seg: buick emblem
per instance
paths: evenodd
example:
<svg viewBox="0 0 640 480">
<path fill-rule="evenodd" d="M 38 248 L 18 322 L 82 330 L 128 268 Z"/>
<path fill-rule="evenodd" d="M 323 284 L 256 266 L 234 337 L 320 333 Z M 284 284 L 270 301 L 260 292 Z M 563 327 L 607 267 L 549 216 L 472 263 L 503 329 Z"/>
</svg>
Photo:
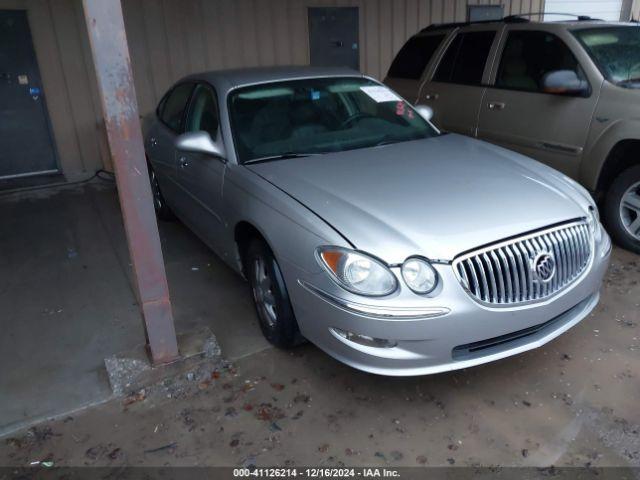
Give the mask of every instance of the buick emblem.
<svg viewBox="0 0 640 480">
<path fill-rule="evenodd" d="M 554 277 L 556 270 L 556 262 L 552 255 L 548 252 L 544 251 L 539 253 L 534 259 L 532 263 L 532 269 L 538 281 L 542 283 L 548 283 Z"/>
</svg>

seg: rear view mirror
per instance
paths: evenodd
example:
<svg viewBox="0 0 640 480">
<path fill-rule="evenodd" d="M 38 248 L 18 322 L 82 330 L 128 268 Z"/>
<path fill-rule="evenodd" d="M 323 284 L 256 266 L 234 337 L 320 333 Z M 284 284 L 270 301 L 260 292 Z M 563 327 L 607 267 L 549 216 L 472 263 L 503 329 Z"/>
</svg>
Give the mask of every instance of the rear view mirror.
<svg viewBox="0 0 640 480">
<path fill-rule="evenodd" d="M 416 105 L 415 109 L 419 115 L 427 121 L 431 121 L 432 118 L 434 114 L 434 112 L 432 108 L 426 105 Z"/>
<path fill-rule="evenodd" d="M 572 70 L 557 70 L 546 73 L 542 79 L 544 93 L 571 95 L 587 95 L 589 90 L 589 86 L 586 80 L 580 79 L 576 72 Z"/>
<path fill-rule="evenodd" d="M 195 132 L 188 132 L 178 136 L 175 142 L 176 149 L 187 152 L 199 153 L 212 156 L 224 158 L 225 154 L 224 147 L 218 142 L 214 141 L 208 133 L 204 131 L 197 131 Z"/>
</svg>

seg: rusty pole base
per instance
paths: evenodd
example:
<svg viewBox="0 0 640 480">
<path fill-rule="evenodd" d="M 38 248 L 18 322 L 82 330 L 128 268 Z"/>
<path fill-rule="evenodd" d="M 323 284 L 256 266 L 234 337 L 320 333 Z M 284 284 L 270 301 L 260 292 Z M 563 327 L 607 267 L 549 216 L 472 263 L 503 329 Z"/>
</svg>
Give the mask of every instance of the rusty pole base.
<svg viewBox="0 0 640 480">
<path fill-rule="evenodd" d="M 168 364 L 180 359 L 180 352 L 175 343 L 176 334 L 171 309 L 171 304 L 168 297 L 154 301 L 147 301 L 142 304 L 142 311 L 145 319 L 147 342 L 147 348 L 151 358 L 152 364 L 157 365 Z"/>
</svg>

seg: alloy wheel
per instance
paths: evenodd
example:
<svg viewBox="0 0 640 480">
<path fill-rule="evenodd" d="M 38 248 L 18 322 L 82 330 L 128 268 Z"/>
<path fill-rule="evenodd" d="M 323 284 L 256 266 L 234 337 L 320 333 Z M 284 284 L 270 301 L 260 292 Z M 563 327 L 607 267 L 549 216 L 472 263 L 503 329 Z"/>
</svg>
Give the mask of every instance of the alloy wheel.
<svg viewBox="0 0 640 480">
<path fill-rule="evenodd" d="M 620 217 L 623 225 L 627 232 L 636 239 L 640 240 L 640 182 L 638 182 L 632 186 L 623 194 L 620 206 Z"/>
<path fill-rule="evenodd" d="M 254 280 L 253 283 L 253 296 L 261 316 L 270 328 L 274 327 L 277 321 L 276 300 L 273 290 L 273 282 L 265 261 L 263 257 L 254 258 L 253 269 Z"/>
</svg>

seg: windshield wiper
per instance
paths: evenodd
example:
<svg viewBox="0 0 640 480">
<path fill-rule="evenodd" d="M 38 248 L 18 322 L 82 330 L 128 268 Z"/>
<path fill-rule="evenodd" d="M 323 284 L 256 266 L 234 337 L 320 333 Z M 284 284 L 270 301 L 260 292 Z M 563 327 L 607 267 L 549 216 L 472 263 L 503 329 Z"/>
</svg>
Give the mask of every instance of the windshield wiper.
<svg viewBox="0 0 640 480">
<path fill-rule="evenodd" d="M 244 165 L 265 162 L 276 160 L 282 160 L 296 158 L 300 158 L 317 155 L 321 155 L 321 153 L 304 153 L 290 152 L 286 152 L 281 154 L 262 157 L 251 159 L 243 162 Z"/>
<path fill-rule="evenodd" d="M 404 140 L 399 140 L 388 134 L 385 134 L 379 141 L 372 145 L 372 147 L 375 147 L 387 145 L 400 142 Z"/>
<path fill-rule="evenodd" d="M 376 147 L 393 144 L 418 140 L 425 138 L 430 138 L 428 137 L 418 137 L 400 138 L 400 139 L 392 137 L 392 136 L 387 134 L 381 138 L 378 142 L 371 146 Z"/>
<path fill-rule="evenodd" d="M 640 77 L 635 77 L 637 78 L 631 78 L 624 80 L 619 81 L 618 84 L 619 85 L 624 86 L 628 86 L 640 83 Z"/>
</svg>

